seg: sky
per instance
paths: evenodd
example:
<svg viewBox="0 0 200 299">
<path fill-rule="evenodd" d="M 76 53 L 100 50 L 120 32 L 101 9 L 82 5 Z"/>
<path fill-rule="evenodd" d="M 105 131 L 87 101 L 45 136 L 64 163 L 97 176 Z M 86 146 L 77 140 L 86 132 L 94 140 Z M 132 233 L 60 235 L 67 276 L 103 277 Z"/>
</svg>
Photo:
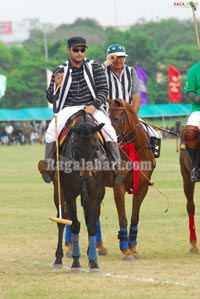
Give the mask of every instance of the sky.
<svg viewBox="0 0 200 299">
<path fill-rule="evenodd" d="M 143 19 L 147 21 L 157 21 L 174 17 L 181 20 L 188 19 L 193 19 L 193 15 L 191 7 L 188 5 L 189 1 L 155 0 L 69 0 L 9 0 L 1 1 L 0 16 L 0 21 L 9 21 L 18 22 L 27 18 L 38 18 L 41 23 L 64 24 L 71 24 L 78 18 L 92 18 L 102 25 L 125 26 L 131 25 Z M 200 1 L 193 1 L 196 5 L 197 9 L 195 13 L 197 20 L 200 19 Z"/>
</svg>

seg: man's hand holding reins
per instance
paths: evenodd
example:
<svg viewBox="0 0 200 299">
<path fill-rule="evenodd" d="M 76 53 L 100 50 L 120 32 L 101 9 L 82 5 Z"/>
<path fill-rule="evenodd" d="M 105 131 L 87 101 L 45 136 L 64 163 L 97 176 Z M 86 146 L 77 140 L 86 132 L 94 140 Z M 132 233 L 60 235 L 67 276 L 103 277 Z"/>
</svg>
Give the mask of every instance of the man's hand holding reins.
<svg viewBox="0 0 200 299">
<path fill-rule="evenodd" d="M 87 114 L 92 115 L 96 110 L 95 106 L 91 105 L 87 106 L 84 108 Z"/>
</svg>

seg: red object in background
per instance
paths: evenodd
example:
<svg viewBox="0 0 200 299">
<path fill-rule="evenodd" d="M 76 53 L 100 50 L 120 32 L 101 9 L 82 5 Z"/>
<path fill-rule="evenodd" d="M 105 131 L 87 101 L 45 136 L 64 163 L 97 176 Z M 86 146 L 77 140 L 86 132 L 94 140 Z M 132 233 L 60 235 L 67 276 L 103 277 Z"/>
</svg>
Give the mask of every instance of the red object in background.
<svg viewBox="0 0 200 299">
<path fill-rule="evenodd" d="M 169 65 L 168 68 L 168 86 L 169 102 L 172 103 L 180 103 L 181 101 L 181 91 L 180 76 L 180 72 L 176 67 Z"/>
<path fill-rule="evenodd" d="M 13 33 L 12 26 L 12 22 L 10 21 L 0 21 L 0 35 L 9 35 Z"/>
</svg>

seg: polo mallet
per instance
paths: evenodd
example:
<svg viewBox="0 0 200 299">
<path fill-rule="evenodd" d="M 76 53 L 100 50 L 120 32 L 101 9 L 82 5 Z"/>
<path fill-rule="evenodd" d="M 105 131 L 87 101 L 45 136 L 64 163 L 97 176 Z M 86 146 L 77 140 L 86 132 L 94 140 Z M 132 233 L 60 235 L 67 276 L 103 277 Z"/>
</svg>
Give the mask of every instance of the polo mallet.
<svg viewBox="0 0 200 299">
<path fill-rule="evenodd" d="M 143 120 L 141 120 L 141 122 L 152 127 L 161 131 L 163 131 L 167 133 L 178 137 L 179 135 L 179 134 L 173 131 L 171 131 L 167 129 L 160 127 L 151 123 L 147 122 Z"/>
<path fill-rule="evenodd" d="M 190 5 L 192 9 L 193 15 L 194 25 L 196 37 L 198 49 L 199 52 L 200 50 L 200 43 L 198 31 L 196 16 L 195 11 L 196 11 L 196 7 L 194 3 L 192 2 L 190 2 Z"/>
<path fill-rule="evenodd" d="M 71 220 L 63 219 L 62 217 L 62 213 L 61 196 L 60 177 L 59 157 L 59 151 L 58 132 L 58 126 L 57 111 L 55 95 L 56 95 L 57 91 L 60 87 L 60 84 L 55 91 L 53 95 L 54 99 L 53 103 L 53 107 L 55 122 L 55 128 L 56 146 L 56 161 L 57 179 L 58 198 L 59 208 L 59 217 L 50 217 L 49 219 L 55 222 L 62 224 L 68 225 L 72 225 L 72 221 Z"/>
</svg>

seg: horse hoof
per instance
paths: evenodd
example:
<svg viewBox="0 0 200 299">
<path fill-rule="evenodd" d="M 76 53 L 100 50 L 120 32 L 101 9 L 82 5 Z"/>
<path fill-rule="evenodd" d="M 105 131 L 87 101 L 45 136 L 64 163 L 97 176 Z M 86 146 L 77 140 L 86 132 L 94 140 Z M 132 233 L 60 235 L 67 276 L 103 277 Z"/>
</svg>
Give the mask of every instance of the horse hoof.
<svg viewBox="0 0 200 299">
<path fill-rule="evenodd" d="M 59 270 L 63 268 L 63 264 L 53 264 L 52 269 L 55 270 Z"/>
<path fill-rule="evenodd" d="M 97 242 L 96 247 L 98 250 L 98 255 L 103 256 L 107 256 L 108 254 L 108 250 L 107 249 L 103 244 L 103 242 Z"/>
<path fill-rule="evenodd" d="M 72 256 L 72 243 L 65 243 L 66 249 L 66 257 L 71 258 Z"/>
<path fill-rule="evenodd" d="M 97 260 L 90 260 L 89 263 L 89 268 L 91 273 L 99 273 L 100 271 L 99 264 L 98 266 Z"/>
<path fill-rule="evenodd" d="M 103 256 L 107 256 L 108 254 L 108 250 L 105 248 L 101 248 L 103 249 L 98 249 L 98 255 Z"/>
<path fill-rule="evenodd" d="M 73 274 L 81 274 L 82 273 L 82 269 L 79 267 L 77 268 L 71 268 L 71 271 L 69 271 Z"/>
<path fill-rule="evenodd" d="M 133 254 L 133 258 L 137 260 L 141 259 L 140 258 L 140 256 L 137 252 L 137 254 Z"/>
<path fill-rule="evenodd" d="M 125 255 L 123 258 L 124 261 L 131 261 L 135 260 L 134 256 L 132 255 Z"/>
<path fill-rule="evenodd" d="M 199 254 L 199 252 L 198 248 L 190 248 L 189 253 L 192 254 Z"/>
<path fill-rule="evenodd" d="M 72 258 L 72 251 L 68 251 L 67 249 L 66 254 L 67 259 L 68 258 Z"/>
</svg>

